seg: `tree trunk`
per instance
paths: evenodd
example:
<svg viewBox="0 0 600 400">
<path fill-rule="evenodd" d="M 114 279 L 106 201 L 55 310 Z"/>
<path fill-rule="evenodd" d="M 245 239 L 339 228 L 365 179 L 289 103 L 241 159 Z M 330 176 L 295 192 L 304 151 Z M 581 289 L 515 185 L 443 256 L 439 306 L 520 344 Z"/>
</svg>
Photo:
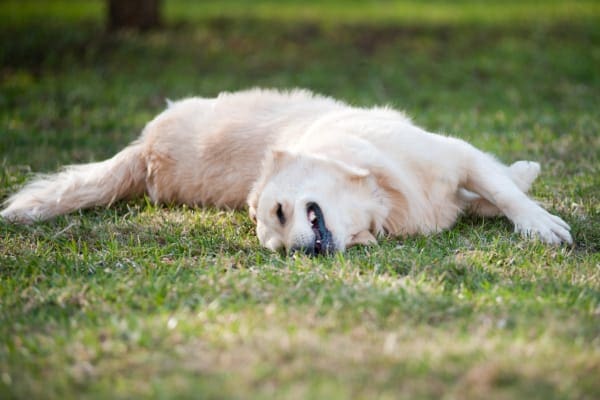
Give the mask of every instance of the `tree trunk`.
<svg viewBox="0 0 600 400">
<path fill-rule="evenodd" d="M 108 30 L 131 29 L 146 30 L 160 26 L 161 22 L 160 8 L 162 0 L 108 0 Z"/>
</svg>

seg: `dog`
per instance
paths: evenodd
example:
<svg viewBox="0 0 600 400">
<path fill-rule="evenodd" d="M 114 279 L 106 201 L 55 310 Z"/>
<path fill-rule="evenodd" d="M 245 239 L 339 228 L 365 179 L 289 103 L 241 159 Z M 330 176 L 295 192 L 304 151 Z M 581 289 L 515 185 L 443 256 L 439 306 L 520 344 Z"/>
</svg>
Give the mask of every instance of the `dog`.
<svg viewBox="0 0 600 400">
<path fill-rule="evenodd" d="M 551 214 L 526 195 L 527 191 L 540 172 L 540 164 L 522 160 L 508 166 L 460 139 L 430 133 L 412 123 L 406 115 L 389 107 L 360 108 L 301 89 L 286 91 L 253 89 L 233 93 L 222 93 L 215 98 L 189 98 L 169 103 L 167 108 L 146 125 L 140 137 L 112 158 L 101 162 L 70 166 L 55 174 L 37 177 L 5 201 L 5 207 L 0 216 L 14 223 L 31 223 L 85 208 L 110 205 L 116 201 L 146 194 L 154 203 L 181 204 L 237 209 L 247 206 L 261 244 L 271 250 L 302 251 L 312 255 L 331 254 L 357 244 L 373 244 L 381 234 L 400 236 L 435 233 L 451 227 L 463 211 L 485 216 L 506 215 L 520 234 L 549 244 L 572 243 L 569 224 Z"/>
</svg>

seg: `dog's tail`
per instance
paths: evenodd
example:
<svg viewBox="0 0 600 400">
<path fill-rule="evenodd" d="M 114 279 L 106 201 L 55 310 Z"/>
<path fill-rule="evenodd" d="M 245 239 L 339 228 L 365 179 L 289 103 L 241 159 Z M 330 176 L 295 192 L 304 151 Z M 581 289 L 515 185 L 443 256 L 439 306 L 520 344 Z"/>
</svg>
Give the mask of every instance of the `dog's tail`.
<svg viewBox="0 0 600 400">
<path fill-rule="evenodd" d="M 5 209 L 0 212 L 0 216 L 9 221 L 20 223 L 30 223 L 36 221 L 44 220 L 80 209 L 96 206 L 107 206 L 120 199 L 143 194 L 145 187 L 146 166 L 144 160 L 142 144 L 134 143 L 111 158 L 101 162 L 69 166 L 56 174 L 39 176 L 35 178 L 16 193 L 7 199 L 4 204 Z"/>
</svg>

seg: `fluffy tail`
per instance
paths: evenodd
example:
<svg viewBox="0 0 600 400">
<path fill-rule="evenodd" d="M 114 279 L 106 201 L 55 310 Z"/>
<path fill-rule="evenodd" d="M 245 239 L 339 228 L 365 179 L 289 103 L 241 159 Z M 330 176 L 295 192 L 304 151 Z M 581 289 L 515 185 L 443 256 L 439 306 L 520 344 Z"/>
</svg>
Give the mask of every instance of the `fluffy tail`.
<svg viewBox="0 0 600 400">
<path fill-rule="evenodd" d="M 145 177 L 146 171 L 141 144 L 134 143 L 111 158 L 101 162 L 69 166 L 60 172 L 52 175 L 39 176 L 27 184 L 19 191 L 6 200 L 4 204 L 6 208 L 0 212 L 0 216 L 11 222 L 26 223 L 48 219 L 58 215 L 65 214 L 79 209 L 97 206 L 108 205 L 122 198 L 143 194 L 145 187 Z"/>
</svg>

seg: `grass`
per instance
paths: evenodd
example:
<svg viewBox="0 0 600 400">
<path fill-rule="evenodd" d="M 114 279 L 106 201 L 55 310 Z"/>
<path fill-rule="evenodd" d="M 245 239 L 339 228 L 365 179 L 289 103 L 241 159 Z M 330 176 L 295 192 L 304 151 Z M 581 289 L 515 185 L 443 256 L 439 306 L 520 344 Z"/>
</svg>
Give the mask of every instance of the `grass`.
<svg viewBox="0 0 600 400">
<path fill-rule="evenodd" d="M 106 34 L 102 27 L 102 1 L 0 2 L 0 198 L 6 198 L 35 171 L 52 171 L 64 164 L 104 159 L 134 139 L 147 121 L 164 107 L 164 98 L 205 95 L 252 86 L 305 87 L 361 105 L 388 103 L 405 110 L 428 129 L 461 137 L 509 162 L 521 159 L 540 160 L 544 169 L 532 195 L 571 224 L 576 244 L 572 247 L 548 247 L 518 238 L 506 220 L 463 217 L 454 229 L 435 236 L 382 240 L 380 246 L 356 248 L 327 259 L 290 258 L 261 249 L 245 212 L 153 206 L 143 199 L 121 203 L 110 209 L 92 209 L 26 228 L 0 222 L 0 398 L 380 398 L 593 399 L 600 393 L 600 124 L 597 106 L 600 102 L 600 12 L 597 2 L 573 1 L 488 3 L 475 1 L 445 2 L 252 2 L 166 2 L 167 28 L 146 34 Z"/>
</svg>

